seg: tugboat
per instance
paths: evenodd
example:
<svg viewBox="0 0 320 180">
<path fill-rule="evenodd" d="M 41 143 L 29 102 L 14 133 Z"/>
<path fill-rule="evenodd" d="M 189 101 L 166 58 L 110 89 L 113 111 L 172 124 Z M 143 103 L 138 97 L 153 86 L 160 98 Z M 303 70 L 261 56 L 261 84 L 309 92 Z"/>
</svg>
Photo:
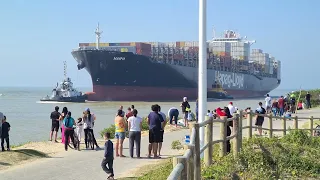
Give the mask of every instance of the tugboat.
<svg viewBox="0 0 320 180">
<path fill-rule="evenodd" d="M 213 85 L 212 83 L 212 89 L 208 90 L 207 94 L 207 98 L 210 99 L 222 99 L 220 100 L 227 99 L 233 99 L 233 97 L 228 94 L 227 93 L 227 92 L 223 90 L 221 85 L 216 81 L 215 81 Z"/>
<path fill-rule="evenodd" d="M 67 74 L 66 69 L 67 69 L 66 65 L 66 61 L 64 61 L 64 79 L 59 85 L 57 82 L 57 87 L 52 90 L 52 94 L 50 97 L 49 95 L 39 100 L 41 101 L 45 101 L 64 102 L 77 102 L 82 103 L 86 101 L 87 97 L 87 95 L 83 94 L 84 93 L 77 91 L 74 87 L 73 89 L 73 84 L 71 80 L 71 78 L 67 77 Z"/>
</svg>

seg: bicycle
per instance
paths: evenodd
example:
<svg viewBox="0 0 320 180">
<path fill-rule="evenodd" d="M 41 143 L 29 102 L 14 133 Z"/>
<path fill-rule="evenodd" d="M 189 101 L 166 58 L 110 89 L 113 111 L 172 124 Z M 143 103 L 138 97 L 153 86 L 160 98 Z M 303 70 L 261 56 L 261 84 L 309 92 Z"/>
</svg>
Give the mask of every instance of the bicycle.
<svg viewBox="0 0 320 180">
<path fill-rule="evenodd" d="M 320 125 L 316 123 L 315 124 L 317 125 L 314 131 L 314 134 L 312 135 L 316 136 L 320 136 Z"/>
<path fill-rule="evenodd" d="M 88 147 L 92 149 L 93 151 L 94 149 L 94 144 L 95 144 L 93 139 L 93 135 L 91 131 L 88 132 L 88 138 L 87 136 L 88 140 L 87 138 Z"/>
<path fill-rule="evenodd" d="M 68 143 L 68 146 L 72 149 L 80 150 L 80 141 L 75 129 L 75 127 L 73 127 L 74 131 L 73 135 L 74 139 L 73 146 L 70 145 L 70 143 Z"/>
</svg>

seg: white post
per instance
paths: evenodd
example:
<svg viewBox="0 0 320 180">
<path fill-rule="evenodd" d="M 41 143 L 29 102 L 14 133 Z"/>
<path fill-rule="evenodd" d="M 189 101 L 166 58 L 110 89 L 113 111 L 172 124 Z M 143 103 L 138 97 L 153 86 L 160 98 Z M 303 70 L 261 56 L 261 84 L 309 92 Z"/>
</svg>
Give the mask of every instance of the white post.
<svg viewBox="0 0 320 180">
<path fill-rule="evenodd" d="M 198 103 L 199 107 L 198 112 L 199 123 L 204 121 L 207 109 L 207 53 L 206 32 L 206 0 L 199 0 L 199 58 L 198 83 Z M 200 138 L 200 147 L 204 147 L 204 127 L 201 127 L 199 132 Z M 203 157 L 203 152 L 202 155 Z"/>
</svg>

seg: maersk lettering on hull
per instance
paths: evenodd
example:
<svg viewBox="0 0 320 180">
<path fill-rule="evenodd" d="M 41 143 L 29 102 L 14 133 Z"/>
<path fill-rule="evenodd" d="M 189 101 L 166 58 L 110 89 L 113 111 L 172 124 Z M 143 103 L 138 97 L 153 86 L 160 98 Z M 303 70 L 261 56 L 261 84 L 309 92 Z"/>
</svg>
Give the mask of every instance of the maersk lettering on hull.
<svg viewBox="0 0 320 180">
<path fill-rule="evenodd" d="M 93 93 L 89 99 L 97 101 L 114 100 L 137 101 L 170 100 L 179 100 L 184 96 L 196 99 L 197 95 L 198 68 L 186 66 L 161 63 L 155 61 L 151 61 L 149 57 L 130 53 L 101 50 L 78 50 L 72 52 L 73 57 L 77 60 L 79 69 L 85 68 L 91 76 L 93 87 Z M 221 84 L 223 89 L 228 92 L 231 96 L 244 98 L 247 97 L 255 97 L 262 96 L 279 86 L 280 80 L 275 78 L 263 77 L 258 77 L 251 74 L 239 73 L 235 73 L 223 71 L 217 71 L 212 69 L 208 69 L 208 79 L 207 83 L 209 90 L 216 81 Z"/>
</svg>

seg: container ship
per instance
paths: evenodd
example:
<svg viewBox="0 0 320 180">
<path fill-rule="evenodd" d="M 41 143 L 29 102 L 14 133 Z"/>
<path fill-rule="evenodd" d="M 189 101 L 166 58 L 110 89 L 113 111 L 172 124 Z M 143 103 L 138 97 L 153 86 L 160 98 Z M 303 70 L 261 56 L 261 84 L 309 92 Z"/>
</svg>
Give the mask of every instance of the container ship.
<svg viewBox="0 0 320 180">
<path fill-rule="evenodd" d="M 72 50 L 72 55 L 78 63 L 78 70 L 86 69 L 92 78 L 93 91 L 87 93 L 88 100 L 93 101 L 173 101 L 180 100 L 186 96 L 189 100 L 193 100 L 197 99 L 198 93 L 198 51 L 199 49 L 197 41 L 189 42 L 182 41 L 176 42 L 141 42 L 119 43 L 100 43 L 101 33 L 98 25 L 95 32 L 96 38 L 96 43 L 80 43 L 77 49 Z M 280 75 L 281 63 L 269 54 L 264 52 L 260 49 L 251 49 L 251 45 L 256 41 L 251 41 L 232 30 L 228 30 L 220 37 L 214 37 L 207 42 L 207 76 L 208 98 L 219 98 L 223 99 L 231 96 L 235 98 L 240 98 L 261 97 L 279 86 L 281 81 Z"/>
</svg>

